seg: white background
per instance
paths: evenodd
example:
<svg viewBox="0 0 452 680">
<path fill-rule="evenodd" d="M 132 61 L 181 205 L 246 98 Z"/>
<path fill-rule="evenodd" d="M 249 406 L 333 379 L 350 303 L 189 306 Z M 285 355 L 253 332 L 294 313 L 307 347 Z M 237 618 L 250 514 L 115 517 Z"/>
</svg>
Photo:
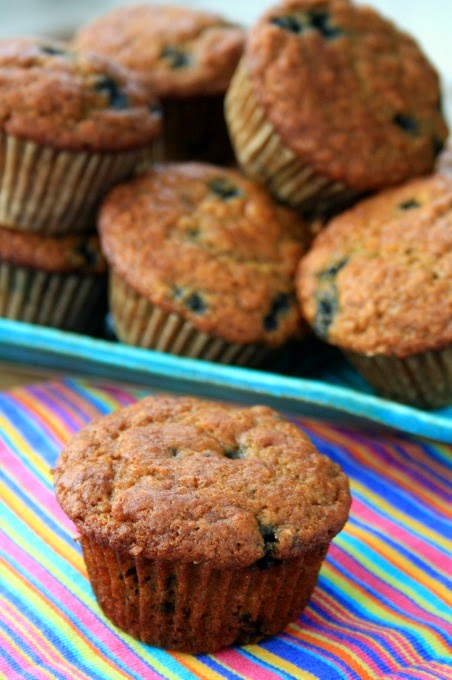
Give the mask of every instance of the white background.
<svg viewBox="0 0 452 680">
<path fill-rule="evenodd" d="M 449 117 L 452 122 L 452 0 L 371 0 L 365 3 L 373 6 L 395 21 L 399 26 L 414 35 L 442 75 Z M 128 0 L 0 0 L 0 37 L 18 35 L 70 35 L 77 26 L 91 18 L 103 13 L 111 7 L 126 4 Z M 273 1 L 240 0 L 171 0 L 171 4 L 187 4 L 194 7 L 211 9 L 246 24 L 251 24 L 262 12 L 265 8 L 277 3 Z M 133 4 L 137 4 L 141 0 L 133 0 Z M 161 5 L 166 0 L 159 0 Z"/>
</svg>

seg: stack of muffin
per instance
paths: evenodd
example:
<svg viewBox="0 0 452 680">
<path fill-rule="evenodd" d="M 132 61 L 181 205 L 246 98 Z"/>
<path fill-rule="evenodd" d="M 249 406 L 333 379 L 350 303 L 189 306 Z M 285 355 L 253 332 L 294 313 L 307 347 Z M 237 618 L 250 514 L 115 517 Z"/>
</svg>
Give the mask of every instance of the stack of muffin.
<svg viewBox="0 0 452 680">
<path fill-rule="evenodd" d="M 97 217 L 101 243 L 110 268 L 110 298 L 116 334 L 124 342 L 203 359 L 252 365 L 266 353 L 307 332 L 307 323 L 321 339 L 341 347 L 382 395 L 423 406 L 437 406 L 451 401 L 452 391 L 451 178 L 430 174 L 447 137 L 437 74 L 414 40 L 369 8 L 356 6 L 346 0 L 288 0 L 268 10 L 247 34 L 215 15 L 180 8 L 145 5 L 118 9 L 78 31 L 70 47 L 84 59 L 94 59 L 92 51 L 115 61 L 149 93 L 159 95 L 163 112 L 163 136 L 153 164 L 106 195 Z M 76 130 L 78 146 L 96 145 L 102 136 L 88 111 L 88 119 L 65 122 L 65 132 Z M 111 152 L 137 145 L 137 139 L 121 128 L 112 130 L 111 114 L 105 127 Z M 109 113 L 121 114 L 131 101 L 118 87 L 104 86 L 96 96 L 110 97 Z M 242 172 L 232 169 L 231 143 Z M 72 98 L 55 111 L 60 121 Z M 62 143 L 57 135 L 45 141 L 51 146 Z M 52 53 L 45 60 L 63 60 Z M 40 142 L 41 126 L 33 129 Z M 225 93 L 225 119 L 221 109 Z"/>
<path fill-rule="evenodd" d="M 160 129 L 160 115 L 149 108 L 149 92 L 110 60 L 93 55 L 82 55 L 57 42 L 25 39 L 3 40 L 0 48 L 0 315 L 61 328 L 82 331 L 92 329 L 105 296 L 106 263 L 101 253 L 96 228 L 96 212 L 101 199 L 113 185 L 128 178 L 142 160 Z"/>
</svg>

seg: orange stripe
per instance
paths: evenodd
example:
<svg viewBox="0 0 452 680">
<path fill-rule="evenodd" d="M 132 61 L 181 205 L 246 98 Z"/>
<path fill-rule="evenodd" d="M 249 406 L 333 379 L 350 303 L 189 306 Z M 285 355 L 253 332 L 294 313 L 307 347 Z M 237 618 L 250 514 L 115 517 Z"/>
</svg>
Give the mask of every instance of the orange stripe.
<svg viewBox="0 0 452 680">
<path fill-rule="evenodd" d="M 86 571 L 83 560 L 78 552 L 74 549 L 70 549 L 67 544 L 37 519 L 36 515 L 32 512 L 5 486 L 0 485 L 2 489 L 2 498 L 14 514 L 34 533 L 45 543 L 82 575 L 86 576 Z"/>
</svg>

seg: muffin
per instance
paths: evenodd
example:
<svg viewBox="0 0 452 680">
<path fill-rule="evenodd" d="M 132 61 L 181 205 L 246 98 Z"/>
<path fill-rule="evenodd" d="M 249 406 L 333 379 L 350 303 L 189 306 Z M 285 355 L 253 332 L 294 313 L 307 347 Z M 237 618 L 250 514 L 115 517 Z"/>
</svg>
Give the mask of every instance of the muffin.
<svg viewBox="0 0 452 680">
<path fill-rule="evenodd" d="M 121 64 L 148 81 L 161 99 L 164 113 L 164 127 L 163 146 L 160 150 L 162 160 L 202 160 L 221 164 L 232 162 L 233 154 L 226 128 L 223 111 L 224 95 L 243 49 L 244 31 L 217 15 L 184 7 L 151 5 L 135 5 L 116 9 L 85 26 L 75 35 L 74 44 L 81 50 L 91 49 L 116 60 Z"/>
<path fill-rule="evenodd" d="M 368 7 L 356 6 L 345 0 L 289 0 L 268 10 L 250 31 L 243 57 L 234 76 L 226 97 L 226 118 L 238 161 L 249 176 L 266 185 L 277 198 L 310 213 L 326 214 L 343 207 L 362 195 L 431 171 L 447 136 L 447 128 L 441 111 L 439 84 L 437 74 L 414 40 Z"/>
<path fill-rule="evenodd" d="M 438 407 L 452 402 L 452 177 L 434 175 L 426 178 L 417 179 L 368 199 L 332 220 L 316 239 L 310 251 L 301 261 L 297 275 L 297 290 L 304 315 L 318 336 L 343 350 L 351 361 L 377 391 L 386 397 L 421 407 Z"/>
<path fill-rule="evenodd" d="M 249 408 L 229 406 L 192 398 L 168 398 L 153 396 L 92 422 L 75 436 L 56 463 L 55 488 L 58 502 L 80 532 L 83 553 L 93 590 L 104 613 L 118 626 L 147 644 L 192 653 L 210 653 L 226 645 L 251 643 L 279 632 L 302 612 L 317 581 L 318 573 L 331 541 L 346 523 L 350 502 L 348 480 L 338 465 L 319 453 L 300 429 L 269 408 L 258 406 Z"/>
<path fill-rule="evenodd" d="M 95 222 L 95 212 L 100 199 L 111 186 L 129 176 L 153 143 L 160 129 L 160 114 L 149 107 L 150 95 L 148 88 L 139 84 L 125 71 L 104 58 L 86 54 L 79 55 L 56 42 L 25 38 L 0 41 L 0 222 L 3 226 L 50 234 L 92 229 Z"/>
<path fill-rule="evenodd" d="M 23 232 L 0 227 L 0 317 L 80 332 L 92 331 L 99 328 L 106 311 L 106 263 L 101 252 L 97 235 L 87 234 L 74 234 L 55 237 Z"/>
<path fill-rule="evenodd" d="M 157 164 L 151 170 L 113 189 L 102 204 L 99 214 L 99 229 L 103 251 L 111 268 L 110 306 L 117 335 L 124 342 L 167 352 L 227 363 L 250 364 L 257 362 L 269 349 L 276 348 L 302 331 L 294 284 L 296 266 L 304 250 L 305 225 L 296 214 L 276 204 L 262 188 L 249 181 L 236 171 L 201 163 Z"/>
</svg>

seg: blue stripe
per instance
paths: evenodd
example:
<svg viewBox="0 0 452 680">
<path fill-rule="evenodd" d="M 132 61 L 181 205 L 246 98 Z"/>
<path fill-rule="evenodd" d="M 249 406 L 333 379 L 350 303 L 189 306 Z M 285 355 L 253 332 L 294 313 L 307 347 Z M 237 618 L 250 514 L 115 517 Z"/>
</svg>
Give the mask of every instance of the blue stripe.
<svg viewBox="0 0 452 680">
<path fill-rule="evenodd" d="M 408 616 L 406 612 L 399 609 L 392 600 L 388 600 L 368 587 L 366 583 L 359 580 L 354 575 L 354 580 L 358 584 L 375 599 L 394 613 L 395 618 L 400 619 L 400 622 L 394 623 L 383 619 L 380 613 L 367 609 L 361 605 L 359 598 L 351 598 L 343 594 L 333 581 L 322 577 L 318 586 L 346 610 L 350 611 L 354 616 L 359 617 L 363 622 L 368 621 L 383 628 L 396 631 L 416 649 L 423 649 L 430 653 L 431 649 L 430 643 L 424 644 L 424 628 L 439 635 L 439 636 L 447 646 L 448 637 L 444 630 L 444 624 L 440 620 L 438 624 L 427 623 L 424 618 Z M 342 573 L 348 573 L 335 562 L 336 569 Z M 411 620 L 418 624 L 416 628 L 410 625 Z M 373 631 L 368 634 L 373 636 Z"/>
<path fill-rule="evenodd" d="M 17 674 L 17 677 L 23 678 L 31 680 L 36 680 L 36 676 L 32 676 L 21 666 L 19 666 L 15 659 L 10 656 L 6 651 L 0 647 L 0 657 L 3 657 L 14 670 Z M 8 676 L 4 675 L 5 680 L 9 680 Z"/>
<path fill-rule="evenodd" d="M 32 496 L 25 494 L 21 487 L 18 487 L 13 479 L 8 478 L 0 468 L 0 481 L 4 481 L 6 486 L 10 489 L 19 500 L 21 500 L 25 507 L 34 513 L 35 517 L 39 518 L 42 523 L 46 528 L 51 530 L 69 546 L 73 548 L 74 537 L 67 533 L 66 529 L 57 523 L 53 514 L 46 514 L 46 507 L 35 502 Z M 28 525 L 20 519 L 18 534 L 23 531 L 22 527 L 28 527 Z M 13 522 L 16 517 L 13 513 L 9 520 Z M 42 544 L 43 549 L 48 549 L 47 544 Z M 37 536 L 32 532 L 30 538 Z M 4 517 L 0 517 L 0 525 L 2 518 Z"/>
<path fill-rule="evenodd" d="M 399 542 L 394 540 L 389 536 L 378 529 L 368 524 L 363 523 L 354 516 L 349 519 L 349 522 L 362 528 L 366 533 L 377 537 L 388 546 L 401 555 L 403 555 L 406 560 L 410 562 L 439 583 L 452 590 L 452 578 L 448 578 L 446 573 L 442 573 L 437 570 L 424 559 L 409 549 Z M 440 552 L 444 553 L 444 559 L 447 560 L 450 556 L 449 552 L 432 542 L 432 545 Z M 411 578 L 404 572 L 400 572 L 405 574 L 405 586 L 406 584 L 406 579 Z M 415 534 L 405 527 L 407 532 L 414 536 Z M 416 589 L 418 592 L 418 583 L 416 580 Z M 427 592 L 430 593 L 429 589 Z"/>
<path fill-rule="evenodd" d="M 95 674 L 89 665 L 85 665 L 85 663 L 73 649 L 72 646 L 66 645 L 62 637 L 58 637 L 58 631 L 56 631 L 47 624 L 46 620 L 37 615 L 31 607 L 29 602 L 21 596 L 5 589 L 5 595 L 9 602 L 25 616 L 47 639 L 61 654 L 65 656 L 66 660 L 75 665 L 75 662 L 81 662 L 79 668 L 90 677 L 94 680 L 98 679 L 103 680 L 102 676 Z M 33 650 L 26 650 L 29 656 L 33 655 L 36 663 L 37 660 Z M 21 648 L 26 646 L 23 636 L 20 641 Z M 57 675 L 65 680 L 64 676 Z M 52 672 L 57 672 L 52 668 Z"/>
</svg>

